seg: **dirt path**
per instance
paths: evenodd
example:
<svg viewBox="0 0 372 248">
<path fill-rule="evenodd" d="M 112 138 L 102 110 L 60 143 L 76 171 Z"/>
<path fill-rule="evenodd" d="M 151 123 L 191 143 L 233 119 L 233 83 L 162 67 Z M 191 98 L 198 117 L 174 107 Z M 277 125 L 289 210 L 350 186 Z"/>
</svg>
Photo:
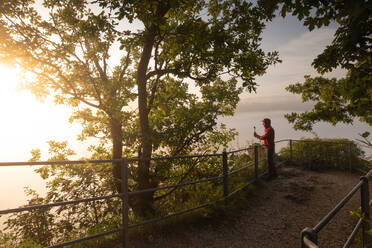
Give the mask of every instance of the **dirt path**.
<svg viewBox="0 0 372 248">
<path fill-rule="evenodd" d="M 295 168 L 282 168 L 278 171 L 280 175 L 276 180 L 269 182 L 264 182 L 260 188 L 251 197 L 246 209 L 242 213 L 241 217 L 226 221 L 220 221 L 218 225 L 203 226 L 203 228 L 191 227 L 184 227 L 188 231 L 170 233 L 163 237 L 156 237 L 144 238 L 142 242 L 131 245 L 135 247 L 162 247 L 181 248 L 202 247 L 221 248 L 230 247 L 267 248 L 300 247 L 300 232 L 305 227 L 313 227 L 323 217 L 358 183 L 360 175 L 356 174 L 350 174 L 338 171 L 317 172 Z M 321 232 L 319 236 L 320 247 L 341 247 L 351 232 L 357 220 L 356 217 L 351 216 L 349 211 L 355 209 L 361 199 L 357 193 L 352 199 Z"/>
</svg>

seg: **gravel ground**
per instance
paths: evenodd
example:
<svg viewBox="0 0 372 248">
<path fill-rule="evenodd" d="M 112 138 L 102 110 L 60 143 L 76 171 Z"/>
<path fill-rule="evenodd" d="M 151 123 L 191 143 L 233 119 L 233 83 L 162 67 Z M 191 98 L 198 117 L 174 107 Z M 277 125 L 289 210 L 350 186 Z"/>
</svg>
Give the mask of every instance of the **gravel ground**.
<svg viewBox="0 0 372 248">
<path fill-rule="evenodd" d="M 259 188 L 249 198 L 249 202 L 239 218 L 218 221 L 212 225 L 207 225 L 183 227 L 181 231 L 176 230 L 165 235 L 160 235 L 149 236 L 131 243 L 131 247 L 174 248 L 205 247 L 218 248 L 227 247 L 236 248 L 240 247 L 267 248 L 300 247 L 300 233 L 303 228 L 315 226 L 359 181 L 360 174 L 353 174 L 337 171 L 329 171 L 319 172 L 289 167 L 279 169 L 279 177 L 271 182 L 263 182 Z M 360 201 L 360 194 L 357 193 L 352 199 L 321 232 L 318 237 L 320 247 L 342 247 L 358 219 L 350 215 L 350 210 L 356 209 Z"/>
</svg>

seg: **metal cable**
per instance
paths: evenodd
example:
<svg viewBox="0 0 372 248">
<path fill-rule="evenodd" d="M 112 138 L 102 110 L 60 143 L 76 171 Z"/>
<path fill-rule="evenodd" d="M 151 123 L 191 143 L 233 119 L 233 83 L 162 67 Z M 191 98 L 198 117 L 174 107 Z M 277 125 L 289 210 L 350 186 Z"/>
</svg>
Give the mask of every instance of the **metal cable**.
<svg viewBox="0 0 372 248">
<path fill-rule="evenodd" d="M 321 231 L 324 226 L 328 224 L 328 223 L 338 212 L 351 198 L 359 189 L 363 183 L 363 181 L 360 181 L 341 201 L 337 204 L 335 208 L 324 217 L 314 228 L 314 231 L 318 233 L 320 231 Z"/>
<path fill-rule="evenodd" d="M 207 203 L 196 207 L 184 210 L 171 214 L 157 218 L 152 219 L 138 223 L 134 224 L 128 226 L 129 230 L 131 228 L 139 227 L 137 226 L 143 226 L 143 225 L 152 223 L 156 222 L 172 217 L 186 213 L 194 211 L 201 208 L 207 207 L 211 203 Z"/>
<path fill-rule="evenodd" d="M 183 186 L 191 185 L 205 182 L 212 181 L 223 178 L 223 174 L 219 176 L 213 177 L 196 181 L 189 182 L 173 185 L 166 186 L 154 188 L 152 188 L 141 190 L 130 192 L 128 192 L 128 195 L 135 195 L 148 192 L 152 192 L 154 191 L 168 189 L 173 188 L 177 188 Z"/>
<path fill-rule="evenodd" d="M 29 211 L 42 208 L 54 207 L 58 206 L 62 206 L 72 204 L 76 204 L 84 202 L 88 202 L 91 201 L 108 199 L 116 197 L 120 197 L 124 194 L 115 194 L 113 195 L 105 196 L 88 198 L 72 200 L 71 201 L 57 202 L 45 204 L 28 206 L 20 208 L 18 208 L 3 210 L 0 211 L 0 215 L 13 213 L 25 211 Z"/>
<path fill-rule="evenodd" d="M 97 238 L 108 235 L 123 231 L 123 228 L 118 228 L 120 229 L 116 229 L 112 230 L 97 234 L 78 239 L 65 242 L 59 244 L 46 247 L 47 248 L 56 248 L 63 247 L 74 244 L 89 240 Z"/>
<path fill-rule="evenodd" d="M 355 238 L 355 237 L 357 234 L 359 229 L 363 222 L 363 220 L 361 217 L 358 222 L 354 228 L 352 232 L 348 238 L 346 242 L 343 247 L 344 248 L 349 248 L 351 244 Z"/>
<path fill-rule="evenodd" d="M 249 164 L 243 167 L 236 170 L 232 171 L 227 174 L 228 176 L 236 174 L 252 166 L 253 164 L 254 166 L 253 162 L 252 164 Z"/>
</svg>

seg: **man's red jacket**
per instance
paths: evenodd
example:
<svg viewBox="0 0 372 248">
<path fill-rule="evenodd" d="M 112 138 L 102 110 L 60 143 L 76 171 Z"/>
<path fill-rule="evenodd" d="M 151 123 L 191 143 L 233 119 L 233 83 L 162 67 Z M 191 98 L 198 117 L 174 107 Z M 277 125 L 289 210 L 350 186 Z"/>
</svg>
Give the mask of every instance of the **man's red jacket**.
<svg viewBox="0 0 372 248">
<path fill-rule="evenodd" d="M 265 133 L 261 136 L 259 136 L 260 141 L 261 140 L 264 140 L 264 147 L 267 148 L 274 148 L 275 146 L 274 140 L 275 136 L 275 134 L 274 130 L 271 126 L 266 128 L 265 129 Z"/>
</svg>

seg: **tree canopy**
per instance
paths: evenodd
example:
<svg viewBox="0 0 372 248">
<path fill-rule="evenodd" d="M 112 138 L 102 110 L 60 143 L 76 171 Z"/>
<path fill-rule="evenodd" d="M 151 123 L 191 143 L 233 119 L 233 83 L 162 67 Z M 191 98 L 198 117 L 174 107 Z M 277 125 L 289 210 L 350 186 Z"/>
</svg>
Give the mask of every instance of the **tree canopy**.
<svg viewBox="0 0 372 248">
<path fill-rule="evenodd" d="M 287 87 L 287 91 L 297 94 L 301 94 L 303 101 L 316 101 L 315 106 L 311 111 L 287 114 L 286 118 L 294 125 L 294 129 L 311 130 L 315 122 L 324 121 L 334 124 L 339 122 L 350 123 L 356 118 L 371 125 L 372 121 L 372 57 L 371 53 L 372 39 L 372 19 L 370 14 L 372 10 L 372 5 L 370 1 L 361 0 L 351 1 L 337 1 L 333 0 L 317 1 L 291 0 L 280 0 L 281 13 L 283 17 L 288 13 L 297 16 L 299 20 L 304 20 L 304 25 L 310 30 L 326 26 L 333 22 L 338 25 L 332 43 L 325 48 L 323 52 L 316 57 L 311 65 L 322 75 L 337 68 L 344 68 L 347 72 L 346 77 L 339 79 L 320 76 L 315 77 L 305 76 L 305 82 L 293 84 Z"/>
<path fill-rule="evenodd" d="M 264 73 L 269 65 L 279 62 L 277 52 L 266 53 L 260 48 L 261 36 L 265 21 L 273 17 L 272 13 L 261 5 L 241 0 L 220 0 L 212 1 L 194 0 L 174 1 L 140 0 L 136 1 L 100 0 L 47 0 L 35 2 L 31 0 L 5 0 L 0 3 L 0 60 L 18 65 L 26 71 L 31 71 L 34 77 L 28 79 L 27 85 L 40 97 L 53 93 L 57 103 L 72 105 L 76 110 L 70 119 L 80 121 L 85 126 L 80 138 L 99 137 L 104 145 L 109 139 L 112 146 L 112 159 L 124 156 L 136 156 L 143 158 L 133 173 L 138 190 L 155 186 L 159 183 L 154 172 L 158 171 L 148 162 L 154 152 L 169 155 L 186 154 L 194 151 L 211 134 L 217 131 L 217 118 L 222 115 L 232 115 L 239 99 L 239 94 L 245 89 L 253 92 L 256 88 L 255 77 Z M 133 204 L 136 213 L 145 214 L 151 207 L 154 196 L 150 193 L 140 197 Z M 114 164 L 114 175 L 119 192 L 120 165 Z M 112 65 L 113 55 L 122 57 L 117 65 Z M 197 90 L 191 91 L 190 85 Z"/>
</svg>

